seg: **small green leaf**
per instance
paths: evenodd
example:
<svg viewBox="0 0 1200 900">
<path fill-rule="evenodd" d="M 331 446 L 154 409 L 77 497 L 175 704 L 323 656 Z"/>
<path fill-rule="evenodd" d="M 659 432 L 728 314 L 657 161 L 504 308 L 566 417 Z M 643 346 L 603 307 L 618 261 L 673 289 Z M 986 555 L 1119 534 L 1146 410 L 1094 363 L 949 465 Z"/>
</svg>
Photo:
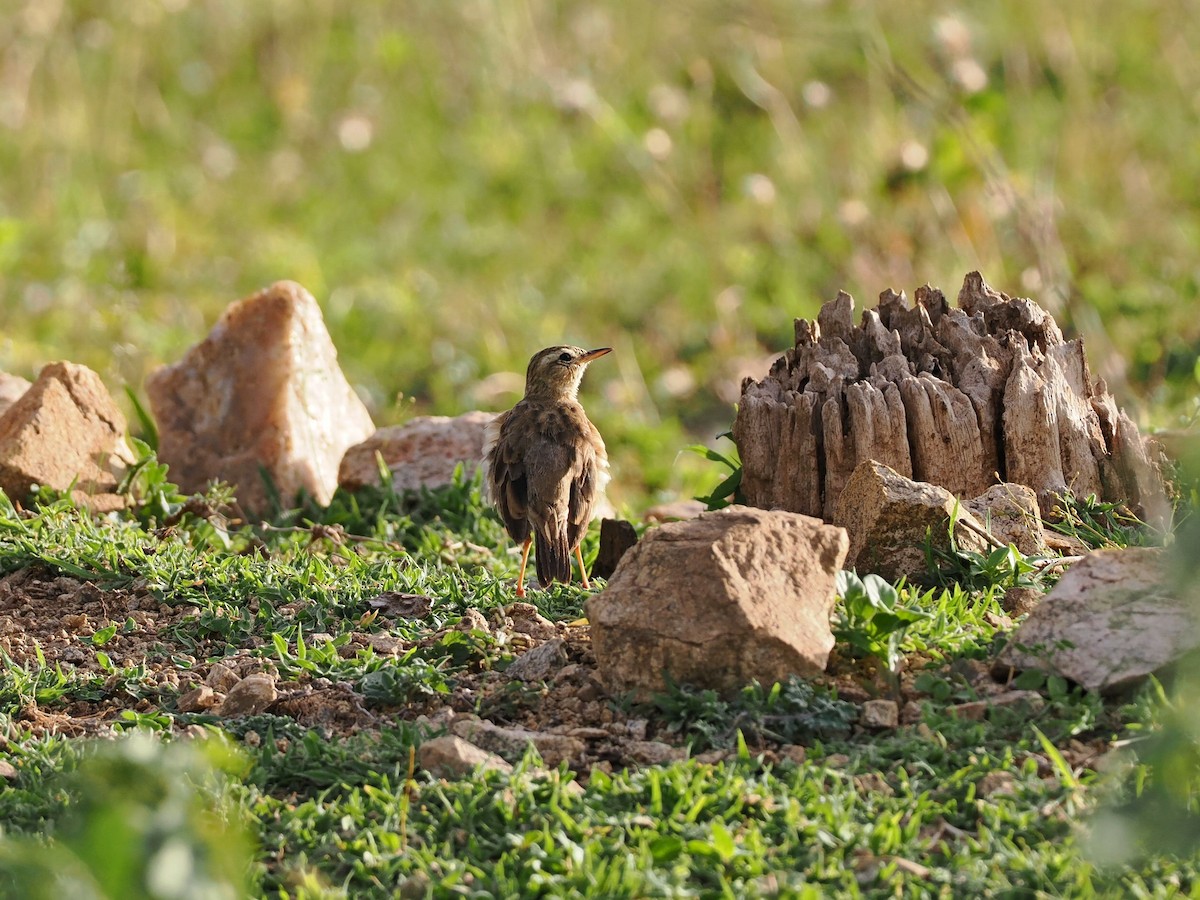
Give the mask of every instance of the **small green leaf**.
<svg viewBox="0 0 1200 900">
<path fill-rule="evenodd" d="M 685 845 L 683 839 L 674 835 L 656 837 L 649 845 L 650 852 L 656 863 L 666 863 L 671 862 L 678 858 L 683 852 Z"/>
<path fill-rule="evenodd" d="M 92 641 L 93 645 L 98 647 L 104 645 L 110 641 L 116 633 L 117 629 L 117 625 L 111 625 L 95 632 L 92 636 Z"/>
<path fill-rule="evenodd" d="M 721 822 L 713 822 L 712 835 L 713 846 L 721 860 L 726 863 L 730 862 L 736 854 L 736 846 L 732 834 Z"/>
</svg>

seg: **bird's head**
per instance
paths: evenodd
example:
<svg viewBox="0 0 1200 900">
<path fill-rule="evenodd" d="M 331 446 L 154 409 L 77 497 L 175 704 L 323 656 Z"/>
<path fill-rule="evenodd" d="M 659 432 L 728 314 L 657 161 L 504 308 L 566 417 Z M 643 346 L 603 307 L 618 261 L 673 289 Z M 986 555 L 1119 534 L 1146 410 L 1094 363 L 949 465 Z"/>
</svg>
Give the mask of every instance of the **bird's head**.
<svg viewBox="0 0 1200 900">
<path fill-rule="evenodd" d="M 556 346 L 541 350 L 532 357 L 527 369 L 525 397 L 575 400 L 584 371 L 591 361 L 612 351 L 610 347 L 588 350 L 573 346 Z"/>
</svg>

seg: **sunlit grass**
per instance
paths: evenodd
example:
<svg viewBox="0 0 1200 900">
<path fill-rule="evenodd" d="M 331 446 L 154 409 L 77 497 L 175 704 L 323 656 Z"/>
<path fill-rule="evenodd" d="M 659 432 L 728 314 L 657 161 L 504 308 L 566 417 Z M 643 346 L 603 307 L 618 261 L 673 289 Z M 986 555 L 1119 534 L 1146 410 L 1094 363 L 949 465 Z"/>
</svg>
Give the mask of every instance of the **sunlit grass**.
<svg viewBox="0 0 1200 900">
<path fill-rule="evenodd" d="M 1032 294 L 1088 339 L 1094 368 L 1160 424 L 1196 386 L 1196 223 L 1186 199 L 1197 180 L 1195 98 L 1200 92 L 1198 21 L 1185 4 L 1082 3 L 947 7 L 930 3 L 803 6 L 768 0 L 740 4 L 416 3 L 231 4 L 217 0 L 49 5 L 22 1 L 0 24 L 0 163 L 10 175 L 0 187 L 0 305 L 7 322 L 0 366 L 28 375 L 49 359 L 67 357 L 95 366 L 113 387 L 130 384 L 201 336 L 225 304 L 281 277 L 303 281 L 321 301 L 346 369 L 382 423 L 421 412 L 506 406 L 532 351 L 563 340 L 618 349 L 610 364 L 590 372 L 584 397 L 616 457 L 616 500 L 697 488 L 697 461 L 674 454 L 694 438 L 710 441 L 728 426 L 740 378 L 790 342 L 791 321 L 843 286 L 868 303 L 880 289 L 932 282 L 954 294 L 964 271 L 978 267 L 1002 290 Z"/>
</svg>

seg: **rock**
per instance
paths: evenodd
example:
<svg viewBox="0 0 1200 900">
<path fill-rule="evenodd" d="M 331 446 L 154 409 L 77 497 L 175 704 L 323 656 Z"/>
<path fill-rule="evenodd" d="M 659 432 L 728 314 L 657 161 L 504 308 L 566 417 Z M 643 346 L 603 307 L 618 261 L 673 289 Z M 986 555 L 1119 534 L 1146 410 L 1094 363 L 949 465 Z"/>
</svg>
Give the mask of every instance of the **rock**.
<svg viewBox="0 0 1200 900">
<path fill-rule="evenodd" d="M 235 672 L 224 664 L 218 662 L 212 664 L 204 682 L 216 691 L 226 693 L 242 679 Z"/>
<path fill-rule="evenodd" d="M 874 729 L 895 729 L 899 723 L 899 708 L 896 702 L 884 699 L 867 700 L 862 706 L 859 722 L 864 727 Z"/>
<path fill-rule="evenodd" d="M 505 626 L 512 633 L 524 634 L 538 640 L 547 640 L 557 637 L 558 631 L 554 624 L 544 617 L 540 613 L 534 605 L 524 602 L 515 602 L 504 608 L 503 613 L 512 623 Z"/>
<path fill-rule="evenodd" d="M 1004 771 L 993 771 L 986 773 L 976 784 L 976 795 L 984 799 L 989 799 L 995 796 L 1006 796 L 1016 794 L 1016 780 L 1012 773 Z"/>
<path fill-rule="evenodd" d="M 477 746 L 511 761 L 519 761 L 531 744 L 535 747 L 545 764 L 552 769 L 563 761 L 578 758 L 585 749 L 584 741 L 567 735 L 544 732 L 534 732 L 516 728 L 503 728 L 487 720 L 459 719 L 450 726 L 453 733 Z"/>
<path fill-rule="evenodd" d="M 688 499 L 659 504 L 647 510 L 643 517 L 646 522 L 657 523 L 695 518 L 707 510 L 707 506 L 704 502 L 693 499 Z"/>
<path fill-rule="evenodd" d="M 992 536 L 1005 545 L 1012 544 L 1025 556 L 1044 554 L 1046 550 L 1045 532 L 1038 505 L 1037 495 L 1032 489 L 1024 485 L 1012 483 L 996 484 L 979 496 L 967 501 L 963 504 L 988 531 Z"/>
<path fill-rule="evenodd" d="M 278 696 L 274 677 L 260 673 L 246 676 L 229 689 L 224 700 L 216 711 L 221 717 L 230 718 L 260 714 L 274 703 Z"/>
<path fill-rule="evenodd" d="M 16 767 L 6 760 L 0 760 L 0 778 L 8 782 L 15 782 L 19 777 L 19 772 Z"/>
<path fill-rule="evenodd" d="M 159 458 L 170 466 L 172 479 L 186 491 L 201 491 L 214 479 L 231 483 L 242 506 L 261 511 L 270 505 L 260 469 L 268 474 L 286 504 L 303 488 L 320 503 L 328 503 L 337 485 L 338 466 L 346 449 L 374 433 L 371 417 L 337 366 L 337 355 L 315 299 L 297 283 L 284 281 L 228 307 L 208 336 L 175 364 L 158 369 L 147 378 L 146 387 L 160 433 Z"/>
<path fill-rule="evenodd" d="M 386 591 L 367 601 L 371 609 L 378 609 L 383 616 L 413 619 L 423 619 L 427 617 L 433 608 L 433 599 L 425 595 L 402 592 Z"/>
<path fill-rule="evenodd" d="M 855 468 L 839 496 L 833 522 L 846 528 L 850 541 L 846 566 L 862 573 L 875 573 L 892 582 L 902 577 L 912 582 L 928 581 L 926 550 L 927 536 L 935 550 L 950 550 L 949 528 L 952 515 L 958 506 L 958 521 L 954 535 L 960 549 L 985 552 L 991 547 L 971 527 L 983 529 L 948 490 L 933 484 L 913 481 L 879 462 L 867 460 Z"/>
<path fill-rule="evenodd" d="M 1032 713 L 1041 710 L 1045 704 L 1044 698 L 1037 691 L 1012 690 L 978 700 L 957 704 L 949 707 L 949 712 L 957 718 L 973 721 L 982 721 L 992 709 L 1023 705 Z"/>
<path fill-rule="evenodd" d="M 1094 551 L 1072 566 L 1012 635 L 996 661 L 997 674 L 1033 669 L 1056 675 L 1077 683 L 1088 690 L 1112 694 L 1135 684 L 1200 646 L 1200 629 L 1195 608 L 1185 600 L 1173 595 L 1168 586 L 1161 551 L 1145 548 Z"/>
<path fill-rule="evenodd" d="M 591 576 L 607 579 L 611 577 L 624 554 L 636 544 L 638 539 L 636 531 L 631 523 L 624 520 L 606 518 L 601 521 L 599 550 L 596 559 L 591 569 Z"/>
<path fill-rule="evenodd" d="M 663 742 L 642 740 L 629 742 L 623 749 L 626 756 L 639 764 L 652 766 L 659 765 L 665 765 L 685 759 L 688 755 L 686 748 L 678 747 Z"/>
<path fill-rule="evenodd" d="M 651 531 L 625 556 L 605 591 L 587 601 L 586 609 L 599 676 L 612 692 L 634 691 L 643 694 L 665 690 L 664 672 L 675 682 L 730 692 L 755 679 L 768 686 L 792 674 L 811 675 L 823 670 L 834 641 L 828 623 L 835 596 L 835 579 L 845 555 L 848 540 L 843 530 L 797 514 L 732 506 L 685 521 L 665 524 Z"/>
<path fill-rule="evenodd" d="M 507 677 L 527 682 L 548 680 L 566 663 L 565 641 L 560 638 L 554 638 L 527 651 L 515 659 L 505 671 Z"/>
<path fill-rule="evenodd" d="M 472 607 L 465 610 L 462 616 L 455 626 L 455 630 L 469 633 L 475 631 L 487 634 L 491 634 L 491 627 L 485 617 L 479 610 Z"/>
<path fill-rule="evenodd" d="M 1042 600 L 1044 595 L 1041 590 L 1031 587 L 1013 587 L 1006 590 L 1000 602 L 1005 612 L 1012 616 L 1026 615 L 1032 612 Z"/>
<path fill-rule="evenodd" d="M 395 490 L 431 489 L 451 484 L 456 467 L 463 464 L 465 477 L 470 478 L 482 462 L 485 426 L 496 417 L 494 413 L 473 411 L 455 417 L 435 416 L 417 417 L 402 425 L 385 427 L 346 450 L 338 470 L 338 484 L 349 491 L 382 484 L 377 453 L 388 467 Z"/>
<path fill-rule="evenodd" d="M 199 712 L 213 707 L 216 703 L 215 694 L 213 688 L 207 685 L 201 685 L 185 693 L 178 698 L 176 706 L 179 712 L 186 713 Z"/>
<path fill-rule="evenodd" d="M 31 383 L 25 378 L 5 372 L 0 372 L 0 416 L 6 411 L 31 387 Z"/>
<path fill-rule="evenodd" d="M 797 765 L 803 765 L 807 758 L 807 751 L 804 746 L 793 744 L 786 744 L 780 747 L 779 753 L 781 760 L 789 761 Z"/>
<path fill-rule="evenodd" d="M 416 759 L 421 768 L 436 777 L 454 779 L 479 771 L 498 771 L 507 775 L 513 771 L 513 767 L 503 759 L 476 746 L 457 736 L 447 735 L 422 742 L 416 750 Z"/>
<path fill-rule="evenodd" d="M 375 653 L 384 656 L 396 656 L 403 652 L 410 646 L 410 642 L 401 639 L 388 634 L 374 633 L 366 635 L 366 643 Z"/>
<path fill-rule="evenodd" d="M 43 485 L 62 492 L 73 486 L 73 497 L 100 512 L 123 507 L 123 501 L 115 492 L 133 457 L 125 441 L 126 421 L 97 374 L 86 367 L 67 362 L 55 362 L 44 367 L 37 380 L 0 417 L 0 486 L 11 499 L 24 503 L 30 496 L 33 485 Z"/>
</svg>

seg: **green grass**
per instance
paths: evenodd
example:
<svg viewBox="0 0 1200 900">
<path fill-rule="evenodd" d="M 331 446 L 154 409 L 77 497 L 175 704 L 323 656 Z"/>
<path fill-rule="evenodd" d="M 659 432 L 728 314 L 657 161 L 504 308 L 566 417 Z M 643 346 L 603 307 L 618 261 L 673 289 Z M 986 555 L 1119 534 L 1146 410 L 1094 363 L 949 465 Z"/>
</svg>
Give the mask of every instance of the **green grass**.
<svg viewBox="0 0 1200 900">
<path fill-rule="evenodd" d="M 9 737 L 0 753 L 16 770 L 0 801 L 0 885 L 12 893 L 78 889 L 90 879 L 153 891 L 153 861 L 166 843 L 207 867 L 212 840 L 244 849 L 249 869 L 203 869 L 258 896 L 543 896 L 566 897 L 867 895 L 872 896 L 1189 896 L 1200 886 L 1200 859 L 1186 842 L 1173 855 L 1136 842 L 1174 795 L 1162 778 L 1189 749 L 1187 703 L 1153 684 L 1123 701 L 1103 701 L 1056 679 L 1023 679 L 1015 686 L 1041 691 L 1041 705 L 993 708 L 981 719 L 962 717 L 951 707 L 979 697 L 969 667 L 987 659 L 1005 632 L 998 602 L 1007 575 L 987 587 L 964 560 L 965 583 L 929 590 L 902 587 L 884 606 L 921 611 L 885 635 L 862 611 L 862 597 L 840 599 L 837 679 L 748 687 L 732 698 L 679 685 L 645 704 L 610 698 L 616 716 L 646 719 L 650 734 L 709 756 L 656 766 L 541 770 L 532 750 L 514 772 L 440 781 L 412 767 L 413 749 L 439 731 L 417 716 L 446 703 L 506 722 L 539 708 L 548 686 L 506 684 L 503 672 L 514 651 L 489 632 L 454 628 L 470 607 L 489 613 L 510 601 L 515 564 L 493 514 L 480 507 L 477 480 L 422 494 L 398 494 L 390 487 L 337 499 L 328 511 L 294 510 L 259 525 L 230 527 L 215 541 L 215 513 L 194 497 L 191 514 L 167 530 L 158 522 L 185 504 L 162 479 L 141 511 L 97 521 L 57 499 L 27 515 L 0 506 L 0 570 L 72 577 L 125 597 L 141 592 L 190 615 L 160 628 L 156 640 L 181 677 L 206 660 L 251 659 L 286 683 L 345 686 L 377 720 L 360 731 L 266 714 L 230 721 L 176 710 L 177 693 L 127 650 L 141 625 L 119 612 L 79 637 L 95 665 L 65 665 L 43 655 L 0 664 L 0 719 Z M 920 715 L 893 731 L 866 732 L 838 684 L 876 696 L 916 696 Z M 128 745 L 46 735 L 27 714 L 33 703 L 42 716 L 72 717 L 106 709 L 105 727 L 152 738 Z M 424 594 L 434 601 L 425 619 L 379 617 L 367 601 L 385 590 Z M 529 597 L 552 621 L 577 619 L 587 592 L 562 585 Z M 394 656 L 349 643 L 363 631 L 409 642 Z M 1091 524 L 1114 541 L 1136 542 L 1125 521 L 1093 515 Z M 1135 739 L 1116 766 L 1096 763 L 1114 739 Z M 1123 835 L 1122 865 L 1107 867 L 1113 835 Z M 132 835 L 120 847 L 104 840 L 109 832 Z M 802 759 L 783 752 L 792 743 L 806 748 Z M 147 788 L 113 792 L 122 779 Z M 890 653 L 902 673 L 885 672 Z M 182 740 L 184 728 L 208 739 Z"/>
<path fill-rule="evenodd" d="M 303 281 L 321 301 L 344 366 L 380 421 L 509 405 L 533 350 L 564 340 L 618 351 L 588 375 L 584 398 L 612 448 L 618 503 L 697 489 L 698 463 L 677 449 L 727 430 L 740 377 L 791 342 L 791 321 L 844 287 L 866 304 L 888 285 L 911 290 L 927 280 L 954 294 L 965 271 L 978 267 L 1002 290 L 1033 295 L 1087 340 L 1093 366 L 1146 421 L 1166 426 L 1197 390 L 1196 225 L 1187 197 L 1197 178 L 1195 97 L 1200 88 L 1198 19 L 1178 0 L 1001 4 L 796 4 L 774 0 L 661 4 L 568 2 L 255 4 L 90 2 L 42 11 L 40 0 L 17 0 L 0 33 L 11 58 L 0 83 L 0 166 L 22 175 L 0 184 L 0 305 L 6 324 L 0 367 L 30 375 L 47 360 L 69 357 L 96 367 L 116 393 L 203 336 L 225 304 L 281 277 Z"/>
<path fill-rule="evenodd" d="M 557 2 L 77 3 L 19 0 L 0 22 L 0 165 L 13 176 L 0 183 L 0 368 L 29 376 L 50 359 L 77 359 L 138 398 L 145 373 L 201 338 L 226 304 L 282 277 L 300 280 L 320 300 L 346 372 L 382 424 L 420 413 L 509 406 L 531 352 L 560 341 L 617 348 L 586 380 L 583 399 L 610 444 L 618 505 L 709 491 L 726 475 L 681 448 L 727 430 L 740 379 L 791 342 L 791 322 L 844 287 L 868 304 L 879 290 L 931 282 L 953 295 L 964 272 L 978 267 L 998 289 L 1034 296 L 1087 343 L 1092 364 L 1144 424 L 1169 426 L 1188 414 L 1200 381 L 1195 218 L 1189 199 L 1197 179 L 1200 20 L 1186 3 L 853 4 Z M 0 894 L 75 896 L 117 877 L 132 896 L 166 847 L 199 875 L 175 897 L 241 876 L 213 863 L 212 847 L 245 848 L 251 893 L 266 896 L 1196 896 L 1196 847 L 1170 839 L 1195 833 L 1195 677 L 1106 703 L 1053 679 L 1029 680 L 1045 704 L 966 721 L 947 709 L 977 696 L 967 673 L 1004 639 L 1003 585 L 1035 576 L 1003 556 L 959 559 L 944 589 L 898 591 L 897 605 L 926 613 L 901 628 L 865 630 L 865 608 L 840 607 L 842 677 L 879 696 L 917 685 L 922 720 L 881 735 L 861 731 L 834 685 L 751 686 L 731 699 L 680 688 L 639 709 L 614 697 L 615 714 L 647 717 L 653 734 L 729 755 L 719 762 L 534 774 L 532 758 L 515 773 L 439 782 L 409 768 L 421 713 L 449 701 L 466 711 L 535 710 L 554 686 L 503 687 L 514 649 L 484 631 L 454 629 L 471 608 L 490 615 L 510 601 L 517 559 L 473 481 L 414 497 L 384 487 L 286 511 L 250 528 L 222 516 L 223 493 L 182 498 L 149 459 L 128 487 L 143 503 L 132 516 L 96 521 L 50 496 L 29 516 L 0 502 L 0 572 L 81 580 L 115 601 L 71 641 L 75 663 L 32 652 L 0 659 L 0 757 L 16 770 L 0 797 Z M 214 659 L 245 660 L 300 685 L 340 684 L 384 724 L 353 734 L 270 714 L 230 723 L 176 709 L 179 685 L 159 679 L 148 657 L 164 658 L 181 685 Z M 1066 530 L 1092 547 L 1161 542 L 1117 509 L 1083 501 L 1070 507 Z M 117 744 L 46 735 L 42 721 L 79 721 L 99 710 L 101 731 L 151 731 L 156 740 Z M 551 621 L 577 620 L 588 593 L 561 585 L 530 598 Z M 432 597 L 428 619 L 379 616 L 369 600 L 388 590 Z M 1134 738 L 1104 775 L 1078 748 Z M 157 606 L 160 626 L 149 630 L 120 604 Z M 354 642 L 365 633 L 403 642 L 394 656 Z M 901 662 L 902 680 L 878 677 L 878 655 Z M 779 759 L 780 741 L 805 744 L 804 763 Z M 1195 592 L 1190 550 L 1179 583 Z M 1194 548 L 1194 514 L 1176 539 Z"/>
</svg>

